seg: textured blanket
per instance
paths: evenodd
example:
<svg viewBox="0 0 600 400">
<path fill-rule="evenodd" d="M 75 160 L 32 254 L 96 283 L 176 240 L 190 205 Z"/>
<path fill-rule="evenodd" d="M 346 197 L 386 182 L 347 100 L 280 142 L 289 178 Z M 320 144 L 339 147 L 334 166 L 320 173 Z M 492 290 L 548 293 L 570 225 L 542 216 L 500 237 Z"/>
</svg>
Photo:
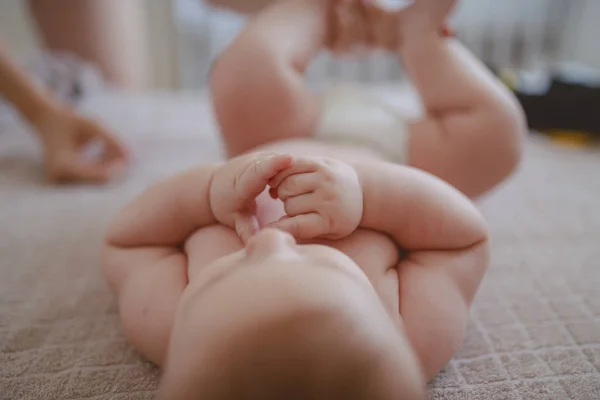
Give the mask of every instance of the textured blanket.
<svg viewBox="0 0 600 400">
<path fill-rule="evenodd" d="M 210 110 L 201 96 L 156 96 L 145 98 L 110 96 L 88 102 L 86 111 L 100 118 L 125 137 L 136 153 L 136 161 L 128 178 L 107 187 L 50 187 L 42 181 L 35 143 L 19 127 L 0 134 L 0 399 L 151 399 L 157 384 L 158 370 L 141 360 L 127 344 L 120 328 L 116 308 L 99 269 L 98 254 L 103 231 L 116 211 L 154 181 L 188 167 L 221 157 Z M 431 399 L 511 400 L 516 399 L 587 400 L 600 398 L 600 151 L 563 149 L 534 136 L 527 142 L 526 159 L 519 173 L 508 183 L 480 203 L 493 233 L 493 263 L 475 302 L 464 348 L 431 384 Z"/>
</svg>

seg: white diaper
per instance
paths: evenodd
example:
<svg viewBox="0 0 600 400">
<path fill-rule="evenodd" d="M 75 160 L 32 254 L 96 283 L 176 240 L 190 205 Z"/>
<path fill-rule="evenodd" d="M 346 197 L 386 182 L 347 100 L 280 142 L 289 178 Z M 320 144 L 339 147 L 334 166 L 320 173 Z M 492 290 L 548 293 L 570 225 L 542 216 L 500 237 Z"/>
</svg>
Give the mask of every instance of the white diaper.
<svg viewBox="0 0 600 400">
<path fill-rule="evenodd" d="M 400 113 L 374 94 L 369 93 L 357 86 L 347 85 L 336 85 L 325 90 L 323 94 L 323 109 L 321 119 L 315 132 L 315 138 L 328 142 L 347 144 L 368 148 L 380 154 L 389 161 L 400 164 L 405 164 L 407 153 L 407 131 L 406 122 Z"/>
</svg>

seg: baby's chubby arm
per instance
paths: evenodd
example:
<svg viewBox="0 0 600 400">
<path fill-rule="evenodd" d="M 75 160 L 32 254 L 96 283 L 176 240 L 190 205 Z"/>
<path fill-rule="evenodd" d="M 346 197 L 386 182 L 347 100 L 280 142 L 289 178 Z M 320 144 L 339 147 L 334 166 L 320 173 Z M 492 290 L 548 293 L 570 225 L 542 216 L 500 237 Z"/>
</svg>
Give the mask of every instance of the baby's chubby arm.
<svg viewBox="0 0 600 400">
<path fill-rule="evenodd" d="M 146 358 L 158 365 L 163 364 L 175 314 L 182 293 L 188 283 L 188 260 L 181 248 L 190 234 L 199 227 L 216 223 L 208 199 L 209 187 L 218 165 L 207 165 L 184 172 L 154 185 L 131 203 L 119 214 L 110 227 L 106 237 L 103 253 L 103 270 L 116 299 L 125 334 L 132 345 Z"/>
<path fill-rule="evenodd" d="M 192 169 L 154 185 L 125 208 L 117 217 L 108 232 L 106 239 L 106 247 L 124 255 L 123 250 L 145 251 L 169 255 L 179 251 L 191 234 L 202 227 L 221 223 L 234 229 L 244 239 L 251 235 L 257 227 L 254 198 L 262 192 L 272 177 L 291 163 L 291 156 L 259 153 L 234 158 L 225 164 L 211 164 Z"/>
<path fill-rule="evenodd" d="M 177 247 L 183 244 L 192 232 L 201 227 L 217 223 L 210 206 L 209 191 L 213 177 L 219 166 L 218 164 L 201 166 L 187 171 L 153 185 L 121 212 L 110 227 L 106 240 L 108 245 L 121 248 L 150 247 L 158 246 L 165 247 Z"/>
<path fill-rule="evenodd" d="M 473 204 L 461 193 L 431 174 L 412 168 L 386 163 L 371 163 L 355 166 L 363 187 L 364 201 L 361 226 L 387 233 L 408 253 L 398 266 L 400 286 L 400 309 L 407 334 L 421 362 L 425 379 L 430 379 L 439 372 L 461 346 L 465 334 L 468 310 L 487 268 L 488 262 L 488 232 L 483 218 Z"/>
<path fill-rule="evenodd" d="M 255 229 L 254 199 L 264 188 L 271 177 L 289 164 L 291 158 L 285 155 L 269 157 L 263 154 L 254 154 L 234 159 L 224 164 L 207 165 L 192 169 L 154 185 L 124 209 L 118 216 L 110 228 L 105 241 L 103 263 L 104 272 L 117 299 L 119 311 L 126 335 L 132 344 L 143 356 L 159 365 L 163 364 L 175 314 L 182 294 L 188 283 L 188 260 L 184 249 L 187 239 L 200 228 L 219 223 L 235 228 L 243 238 Z"/>
<path fill-rule="evenodd" d="M 404 249 L 410 252 L 432 250 L 451 250 L 462 249 L 487 239 L 487 231 L 481 215 L 466 197 L 437 177 L 413 168 L 380 161 L 356 162 L 350 165 L 333 158 L 299 156 L 294 158 L 292 165 L 285 169 L 269 182 L 272 195 L 281 199 L 284 203 L 287 217 L 272 225 L 304 239 L 327 236 L 338 238 L 346 236 L 359 226 L 387 233 Z M 330 223 L 318 226 L 323 221 Z M 345 227 L 335 229 L 334 225 Z"/>
<path fill-rule="evenodd" d="M 448 184 L 433 175 L 411 167 L 384 162 L 355 163 L 354 167 L 359 176 L 364 196 L 364 206 L 361 226 L 389 233 L 406 251 L 447 250 L 461 249 L 487 240 L 487 229 L 482 216 L 470 200 Z"/>
<path fill-rule="evenodd" d="M 300 239 L 327 238 L 340 238 L 360 227 L 389 234 L 407 254 L 397 266 L 399 279 L 400 311 L 406 332 L 419 358 L 426 379 L 430 379 L 441 370 L 459 348 L 464 338 L 468 310 L 486 270 L 488 262 L 488 233 L 482 217 L 468 198 L 440 179 L 428 173 L 409 167 L 377 161 L 355 163 L 351 166 L 332 159 L 321 157 L 296 157 L 292 166 L 284 170 L 270 181 L 272 195 L 283 200 L 287 216 L 271 225 L 288 232 Z"/>
</svg>

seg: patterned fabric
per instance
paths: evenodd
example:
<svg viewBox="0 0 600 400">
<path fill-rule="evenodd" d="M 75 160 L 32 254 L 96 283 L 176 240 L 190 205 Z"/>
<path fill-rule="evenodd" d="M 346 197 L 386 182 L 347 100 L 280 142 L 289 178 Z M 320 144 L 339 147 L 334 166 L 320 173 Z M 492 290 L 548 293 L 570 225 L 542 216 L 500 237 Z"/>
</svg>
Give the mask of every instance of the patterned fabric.
<svg viewBox="0 0 600 400">
<path fill-rule="evenodd" d="M 115 212 L 150 183 L 193 165 L 218 159 L 220 149 L 210 111 L 203 98 L 160 96 L 149 98 L 108 97 L 92 99 L 85 109 L 124 135 L 136 153 L 137 161 L 127 179 L 104 188 L 92 187 L 51 188 L 43 183 L 37 166 L 35 148 L 28 135 L 0 135 L 0 399 L 54 399 L 137 400 L 153 398 L 158 378 L 157 370 L 140 359 L 127 344 L 120 327 L 115 304 L 99 270 L 98 253 L 104 228 Z M 493 233 L 493 262 L 475 303 L 465 345 L 445 370 L 431 384 L 431 399 L 446 400 L 590 400 L 600 398 L 600 179 L 600 152 L 596 150 L 575 150 L 559 148 L 534 136 L 527 142 L 526 159 L 520 172 L 506 185 L 480 203 Z"/>
</svg>

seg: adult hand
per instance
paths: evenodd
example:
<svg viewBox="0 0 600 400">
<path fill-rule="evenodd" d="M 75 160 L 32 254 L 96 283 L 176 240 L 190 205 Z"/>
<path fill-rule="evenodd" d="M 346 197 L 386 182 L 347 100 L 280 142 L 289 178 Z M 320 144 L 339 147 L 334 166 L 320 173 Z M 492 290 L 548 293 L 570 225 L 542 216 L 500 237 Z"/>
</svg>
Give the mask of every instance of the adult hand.
<svg viewBox="0 0 600 400">
<path fill-rule="evenodd" d="M 35 122 L 44 147 L 44 163 L 48 179 L 53 182 L 104 183 L 123 174 L 129 161 L 127 147 L 101 125 L 93 120 L 80 116 L 69 110 L 61 109 L 49 112 Z"/>
</svg>

